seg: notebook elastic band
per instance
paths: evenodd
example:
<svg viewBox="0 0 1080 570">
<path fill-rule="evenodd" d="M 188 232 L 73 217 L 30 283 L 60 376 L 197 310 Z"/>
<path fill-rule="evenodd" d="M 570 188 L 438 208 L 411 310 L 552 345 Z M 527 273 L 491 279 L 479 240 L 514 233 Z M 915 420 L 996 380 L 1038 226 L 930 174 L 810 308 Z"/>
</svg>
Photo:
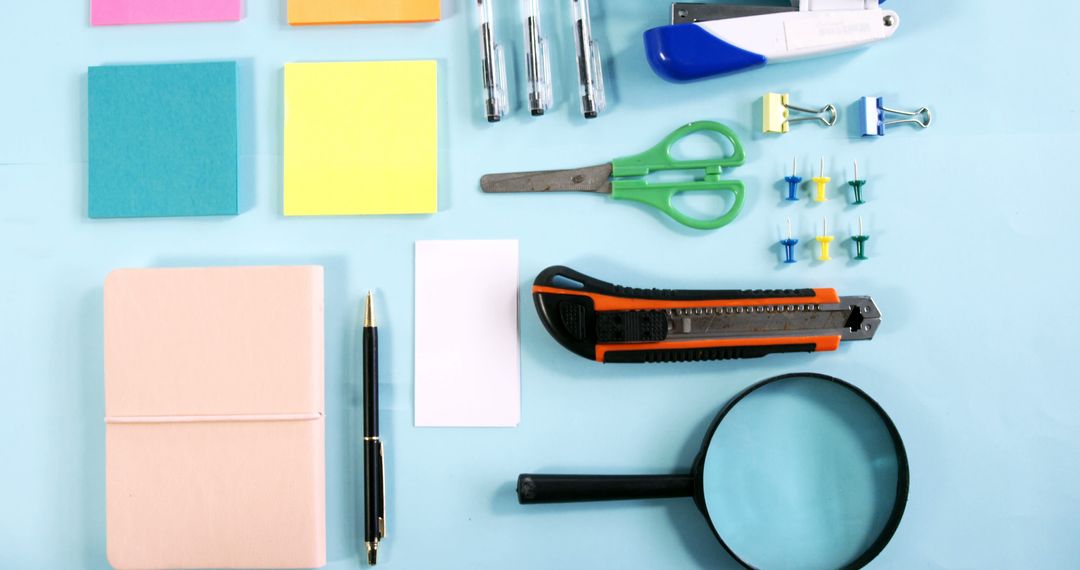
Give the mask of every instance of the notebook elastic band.
<svg viewBox="0 0 1080 570">
<path fill-rule="evenodd" d="M 243 422 L 297 421 L 308 421 L 322 418 L 323 414 L 319 412 L 312 413 L 280 414 L 245 414 L 223 415 L 191 415 L 161 416 L 110 416 L 105 418 L 105 424 L 152 424 L 177 423 Z"/>
</svg>

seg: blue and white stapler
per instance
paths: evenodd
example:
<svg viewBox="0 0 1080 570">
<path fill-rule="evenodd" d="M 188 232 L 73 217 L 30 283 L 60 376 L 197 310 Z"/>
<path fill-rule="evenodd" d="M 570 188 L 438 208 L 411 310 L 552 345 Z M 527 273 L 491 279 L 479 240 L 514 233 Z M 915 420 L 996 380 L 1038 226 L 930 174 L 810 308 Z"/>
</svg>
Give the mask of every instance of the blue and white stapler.
<svg viewBox="0 0 1080 570">
<path fill-rule="evenodd" d="M 891 37 L 900 25 L 899 15 L 880 7 L 881 0 L 791 0 L 792 6 L 760 6 L 695 3 L 672 3 L 671 25 L 650 29 L 644 33 L 645 48 L 650 65 L 659 76 L 672 81 L 683 82 L 747 70 L 773 63 L 829 54 L 861 47 Z"/>
</svg>

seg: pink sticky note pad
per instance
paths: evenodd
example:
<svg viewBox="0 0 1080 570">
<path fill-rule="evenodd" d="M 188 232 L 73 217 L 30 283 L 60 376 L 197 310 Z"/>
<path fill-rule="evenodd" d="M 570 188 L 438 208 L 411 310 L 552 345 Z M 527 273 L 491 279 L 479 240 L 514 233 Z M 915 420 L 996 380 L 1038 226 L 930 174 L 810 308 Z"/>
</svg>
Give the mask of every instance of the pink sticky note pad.
<svg viewBox="0 0 1080 570">
<path fill-rule="evenodd" d="M 91 11 L 91 24 L 97 26 L 166 23 L 236 21 L 241 20 L 243 13 L 243 0 L 92 0 Z"/>
</svg>

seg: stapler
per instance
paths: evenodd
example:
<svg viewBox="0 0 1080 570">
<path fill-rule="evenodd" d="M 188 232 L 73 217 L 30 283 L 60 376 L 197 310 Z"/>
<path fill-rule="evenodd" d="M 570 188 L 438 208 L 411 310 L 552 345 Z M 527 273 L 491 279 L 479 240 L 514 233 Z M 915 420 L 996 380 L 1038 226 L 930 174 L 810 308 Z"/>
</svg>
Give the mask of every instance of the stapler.
<svg viewBox="0 0 1080 570">
<path fill-rule="evenodd" d="M 672 3 L 671 24 L 646 31 L 644 37 L 647 58 L 654 71 L 664 78 L 678 83 L 748 70 L 773 63 L 829 54 L 862 47 L 891 37 L 899 27 L 900 19 L 895 12 L 881 8 L 879 0 L 791 0 L 791 6 L 756 6 L 707 3 Z"/>
</svg>

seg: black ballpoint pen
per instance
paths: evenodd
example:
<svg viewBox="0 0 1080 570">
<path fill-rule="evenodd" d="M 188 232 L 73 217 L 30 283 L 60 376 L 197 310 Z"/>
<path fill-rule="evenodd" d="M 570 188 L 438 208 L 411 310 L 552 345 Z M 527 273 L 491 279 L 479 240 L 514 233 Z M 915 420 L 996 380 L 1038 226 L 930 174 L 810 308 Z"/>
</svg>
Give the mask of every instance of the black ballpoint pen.
<svg viewBox="0 0 1080 570">
<path fill-rule="evenodd" d="M 376 565 L 379 542 L 386 536 L 385 500 L 383 453 L 383 445 L 379 437 L 378 360 L 378 332 L 374 309 L 374 301 L 372 293 L 368 292 L 365 305 L 363 333 L 363 405 L 364 499 L 365 523 L 365 546 L 369 565 Z"/>
</svg>

